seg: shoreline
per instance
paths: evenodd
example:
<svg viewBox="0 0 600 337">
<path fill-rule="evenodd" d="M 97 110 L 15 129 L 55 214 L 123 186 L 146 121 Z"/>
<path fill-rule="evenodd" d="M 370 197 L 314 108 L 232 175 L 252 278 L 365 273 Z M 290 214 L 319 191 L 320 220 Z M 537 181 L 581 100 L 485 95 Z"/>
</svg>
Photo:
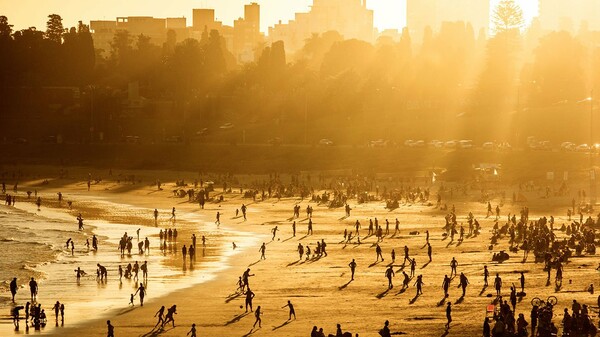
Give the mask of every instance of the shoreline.
<svg viewBox="0 0 600 337">
<path fill-rule="evenodd" d="M 491 254 L 500 250 L 510 251 L 507 240 L 503 239 L 491 250 L 487 250 L 494 219 L 485 217 L 485 205 L 479 201 L 476 190 L 448 201 L 449 206 L 456 205 L 459 223 L 465 221 L 466 215 L 471 210 L 482 225 L 482 233 L 459 244 L 450 242 L 442 236 L 445 212 L 421 203 L 404 203 L 394 210 L 386 210 L 383 200 L 357 204 L 351 199 L 352 216 L 343 218 L 343 208 L 331 208 L 298 198 L 269 199 L 248 204 L 248 222 L 233 216 L 235 208 L 248 199 L 241 199 L 238 193 L 226 193 L 224 202 L 208 204 L 204 211 L 198 210 L 198 205 L 171 198 L 170 191 L 155 192 L 153 186 L 141 184 L 134 186 L 116 186 L 100 193 L 123 203 L 152 209 L 159 204 L 166 205 L 160 210 L 167 210 L 175 203 L 179 214 L 205 214 L 209 220 L 217 211 L 222 212 L 223 226 L 252 235 L 257 243 L 264 241 L 267 245 L 267 260 L 259 260 L 258 245 L 244 248 L 229 260 L 229 268 L 218 272 L 215 278 L 191 287 L 171 292 L 168 296 L 156 298 L 149 295 L 147 305 L 110 317 L 117 336 L 180 336 L 186 334 L 192 323 L 196 323 L 199 335 L 252 336 L 283 335 L 293 337 L 307 336 L 313 326 L 323 327 L 326 334 L 334 332 L 336 323 L 341 323 L 344 331 L 357 332 L 362 336 L 375 336 L 386 319 L 390 320 L 392 331 L 423 337 L 444 333 L 444 308 L 439 306 L 440 299 L 453 301 L 454 305 L 453 317 L 456 327 L 449 333 L 456 334 L 457 328 L 464 336 L 479 335 L 491 289 L 482 287 L 482 265 L 489 265 L 490 274 L 500 272 L 507 285 L 517 281 L 519 270 L 527 274 L 527 295 L 517 307 L 517 313 L 530 313 L 529 301 L 534 297 L 558 296 L 560 309 L 574 299 L 590 305 L 596 303 L 596 297 L 583 291 L 590 281 L 598 282 L 595 256 L 589 254 L 574 258 L 565 268 L 563 289 L 558 291 L 545 285 L 545 274 L 532 258 L 523 264 L 518 253 L 505 263 L 491 262 Z M 544 200 L 536 190 L 525 193 L 530 200 L 526 204 L 507 201 L 502 205 L 501 223 L 507 214 L 518 213 L 525 204 L 531 209 L 531 219 L 555 214 L 556 228 L 567 221 L 563 211 L 570 205 L 570 196 L 559 196 Z M 424 296 L 415 299 L 413 284 L 405 291 L 388 290 L 384 272 L 390 260 L 390 250 L 395 249 L 398 259 L 392 264 L 396 273 L 394 284 L 399 288 L 404 268 L 401 264 L 402 249 L 405 245 L 411 248 L 411 257 L 417 260 L 417 273 L 425 276 Z M 249 266 L 255 275 L 250 281 L 257 305 L 262 305 L 264 315 L 262 329 L 251 329 L 255 316 L 242 310 L 244 299 L 234 293 L 237 277 Z M 386 236 L 380 244 L 384 252 L 385 262 L 375 262 L 375 237 L 366 236 L 368 221 L 377 216 L 381 225 L 385 218 L 400 218 L 400 234 Z M 454 255 L 459 261 L 459 271 L 465 272 L 471 283 L 464 300 L 459 300 L 455 280 L 451 286 L 450 298 L 444 298 L 439 286 L 445 273 L 451 271 L 447 264 Z M 153 315 L 160 306 L 178 304 L 177 327 L 158 331 L 153 329 L 155 321 Z M 96 317 L 85 327 L 65 327 L 60 336 L 106 336 L 105 319 Z M 329 256 L 298 260 L 297 245 L 309 246 L 314 250 L 317 240 L 327 240 Z M 298 204 L 304 209 L 308 204 L 314 208 L 314 235 L 306 235 L 307 221 L 303 214 L 297 219 L 292 219 L 292 206 Z M 341 243 L 344 230 L 352 231 L 355 220 L 362 222 L 361 243 Z M 424 230 L 429 230 L 434 253 L 434 261 L 428 264 L 424 248 Z M 280 308 L 290 299 L 296 308 L 298 320 L 287 321 L 287 310 Z M 69 181 L 51 189 L 58 189 L 70 186 L 79 193 L 86 194 L 84 184 Z M 355 257 L 357 263 L 357 279 L 349 283 L 348 262 Z M 278 238 L 271 242 L 270 229 L 279 225 Z M 297 220 L 297 237 L 291 235 L 291 223 Z M 178 171 L 176 178 L 189 177 Z M 153 175 L 147 172 L 135 172 L 143 176 Z M 556 231 L 561 240 L 566 234 Z M 501 202 L 498 198 L 491 201 L 494 205 Z M 503 289 L 503 295 L 508 297 L 508 289 Z"/>
<path fill-rule="evenodd" d="M 183 273 L 173 262 L 177 259 L 164 253 L 157 254 L 161 268 L 150 265 L 149 276 L 149 299 L 155 296 L 151 295 L 152 282 L 156 288 L 156 282 L 171 289 L 159 292 L 158 297 L 166 297 L 174 291 L 188 288 L 209 281 L 217 276 L 220 272 L 228 267 L 227 262 L 236 254 L 242 253 L 245 243 L 238 242 L 239 249 L 231 253 L 227 248 L 227 242 L 216 238 L 217 246 L 211 248 L 210 256 L 197 258 L 195 263 L 189 267 L 184 267 Z M 100 251 L 108 247 L 117 247 L 118 239 L 114 234 L 116 229 L 130 228 L 132 235 L 135 235 L 133 230 L 136 226 L 132 224 L 124 224 L 112 223 L 101 220 L 86 220 L 85 225 L 89 238 L 93 234 L 97 235 L 100 241 Z M 90 313 L 90 307 L 98 306 L 105 307 L 101 311 L 100 317 L 125 312 L 131 307 L 126 307 L 117 303 L 126 303 L 126 298 L 119 301 L 94 300 L 91 305 L 76 305 L 66 302 L 66 316 L 69 317 L 69 312 L 78 312 L 77 317 L 70 316 L 76 320 Z M 57 259 L 50 263 L 38 266 L 37 270 L 48 275 L 46 279 L 40 282 L 40 292 L 43 293 L 46 285 L 56 278 L 63 279 L 67 282 L 74 282 L 75 277 L 71 275 L 59 275 L 48 272 L 64 264 L 83 263 L 90 258 L 86 256 L 78 256 L 77 261 L 71 261 L 70 256 L 63 253 L 58 253 Z M 73 211 L 67 209 L 49 208 L 43 205 L 41 215 L 62 221 L 76 223 L 72 216 Z M 190 227 L 192 222 L 199 222 L 198 229 L 203 231 L 209 228 L 211 223 L 199 215 L 195 215 L 193 220 L 179 220 L 179 227 Z M 37 214 L 35 205 L 20 199 L 16 207 L 21 210 L 33 215 Z M 149 236 L 154 243 L 154 250 L 158 251 L 157 240 L 159 227 L 140 225 L 147 234 L 149 229 L 153 231 Z M 110 209 L 111 203 L 106 200 L 106 196 L 94 197 L 92 203 L 99 208 Z M 119 282 L 114 280 L 116 270 L 113 266 L 115 262 L 101 262 L 109 269 L 109 278 L 113 282 Z M 40 332 L 44 334 L 64 333 L 61 330 L 50 328 L 46 328 Z M 172 248 L 170 242 L 168 251 L 177 254 L 179 249 L 175 242 Z M 235 232 L 223 225 L 220 230 L 229 235 Z M 115 249 L 114 254 L 107 256 L 114 261 L 119 254 Z M 139 207 L 130 204 L 118 204 L 126 208 Z M 86 320 L 75 324 L 79 327 L 90 322 Z M 247 233 L 237 232 L 238 237 L 248 237 Z M 133 253 L 131 257 L 124 262 L 135 260 L 137 255 Z M 87 279 L 94 277 L 91 269 L 89 271 Z M 80 201 L 78 196 L 73 201 L 76 206 Z M 140 207 L 138 209 L 150 212 L 153 210 Z M 67 189 L 64 194 L 73 198 Z M 187 228 L 181 234 L 186 234 L 191 230 Z M 161 276 L 153 277 L 153 271 Z M 49 302 L 44 304 L 44 308 L 49 311 L 47 306 Z M 24 286 L 19 293 L 27 291 Z M 87 280 L 84 276 L 82 283 Z M 91 320 L 99 319 L 95 316 Z M 48 319 L 49 323 L 54 319 Z M 133 251 L 138 250 L 135 246 Z M 49 318 L 53 315 L 47 314 Z"/>
</svg>

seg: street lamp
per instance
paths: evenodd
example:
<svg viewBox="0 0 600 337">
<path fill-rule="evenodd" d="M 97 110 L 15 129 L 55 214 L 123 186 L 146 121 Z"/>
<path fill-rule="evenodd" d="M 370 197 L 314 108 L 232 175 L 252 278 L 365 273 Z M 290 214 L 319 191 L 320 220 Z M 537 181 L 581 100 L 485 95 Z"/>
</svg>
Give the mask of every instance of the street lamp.
<svg viewBox="0 0 600 337">
<path fill-rule="evenodd" d="M 593 206 L 596 202 L 596 191 L 595 176 L 594 157 L 594 153 L 595 147 L 593 139 L 593 107 L 594 101 L 593 96 L 594 92 L 593 89 L 590 92 L 589 102 L 590 100 L 590 149 L 589 153 L 590 169 L 590 204 Z"/>
<path fill-rule="evenodd" d="M 590 204 L 593 205 L 596 203 L 596 185 L 594 161 L 594 155 L 595 145 L 593 139 L 593 120 L 594 98 L 594 90 L 592 89 L 589 97 L 580 102 L 590 102 L 590 126 L 589 155 L 589 159 L 590 169 L 589 173 L 590 195 Z"/>
</svg>

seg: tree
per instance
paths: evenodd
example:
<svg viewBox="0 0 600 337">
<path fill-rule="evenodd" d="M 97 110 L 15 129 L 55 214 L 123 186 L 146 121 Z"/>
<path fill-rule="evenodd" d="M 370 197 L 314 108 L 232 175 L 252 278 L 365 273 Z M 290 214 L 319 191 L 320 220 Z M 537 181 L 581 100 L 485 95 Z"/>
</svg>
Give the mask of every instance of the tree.
<svg viewBox="0 0 600 337">
<path fill-rule="evenodd" d="M 525 22 L 522 10 L 518 4 L 516 4 L 514 0 L 501 0 L 494 12 L 492 20 L 494 27 L 496 33 L 499 33 L 511 30 L 520 29 L 522 28 Z"/>
<path fill-rule="evenodd" d="M 131 53 L 132 49 L 132 38 L 130 34 L 127 30 L 118 30 L 113 37 L 113 41 L 111 43 L 111 58 L 119 63 L 123 63 L 126 57 Z"/>
<path fill-rule="evenodd" d="M 61 44 L 64 30 L 62 23 L 62 19 L 60 15 L 56 14 L 52 14 L 48 16 L 49 20 L 47 22 L 46 38 L 56 43 Z"/>
<path fill-rule="evenodd" d="M 0 39 L 5 39 L 10 38 L 10 37 L 12 33 L 12 29 L 13 25 L 8 24 L 8 18 L 5 16 L 0 16 Z"/>
<path fill-rule="evenodd" d="M 563 31 L 559 32 L 553 32 L 541 38 L 538 46 L 535 50 L 535 61 L 533 65 L 533 77 L 529 83 L 535 83 L 531 91 L 532 103 L 541 106 L 548 106 L 563 101 L 575 101 L 579 100 L 586 95 L 585 78 L 583 66 L 586 64 L 585 59 L 587 52 L 581 42 L 574 38 L 568 32 Z"/>
</svg>

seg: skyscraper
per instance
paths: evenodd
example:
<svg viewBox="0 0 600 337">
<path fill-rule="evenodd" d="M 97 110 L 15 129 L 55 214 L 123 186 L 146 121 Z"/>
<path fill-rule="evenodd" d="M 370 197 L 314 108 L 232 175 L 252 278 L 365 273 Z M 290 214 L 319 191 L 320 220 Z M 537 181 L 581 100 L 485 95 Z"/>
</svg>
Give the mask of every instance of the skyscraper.
<svg viewBox="0 0 600 337">
<path fill-rule="evenodd" d="M 253 61 L 254 59 L 255 50 L 263 39 L 260 29 L 260 5 L 256 3 L 251 3 L 244 6 L 244 17 L 234 21 L 233 52 L 238 58 L 238 62 L 246 62 Z"/>
<path fill-rule="evenodd" d="M 483 29 L 487 34 L 490 24 L 490 0 L 407 0 L 407 26 L 410 32 L 412 40 L 417 43 L 421 42 L 426 27 L 430 27 L 435 32 L 439 30 L 443 22 L 456 22 L 460 21 L 471 24 L 476 34 Z"/>
</svg>

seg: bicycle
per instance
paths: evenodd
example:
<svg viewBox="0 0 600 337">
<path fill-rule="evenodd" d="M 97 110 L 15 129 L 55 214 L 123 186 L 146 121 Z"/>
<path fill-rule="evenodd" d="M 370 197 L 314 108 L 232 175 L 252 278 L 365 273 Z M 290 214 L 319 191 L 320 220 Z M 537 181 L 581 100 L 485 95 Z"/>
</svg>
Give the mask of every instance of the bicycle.
<svg viewBox="0 0 600 337">
<path fill-rule="evenodd" d="M 532 306 L 536 306 L 540 308 L 544 307 L 548 304 L 552 306 L 553 307 L 558 303 L 558 299 L 554 296 L 548 296 L 546 300 L 547 301 L 544 301 L 541 299 L 537 297 L 534 297 L 531 301 Z"/>
</svg>

